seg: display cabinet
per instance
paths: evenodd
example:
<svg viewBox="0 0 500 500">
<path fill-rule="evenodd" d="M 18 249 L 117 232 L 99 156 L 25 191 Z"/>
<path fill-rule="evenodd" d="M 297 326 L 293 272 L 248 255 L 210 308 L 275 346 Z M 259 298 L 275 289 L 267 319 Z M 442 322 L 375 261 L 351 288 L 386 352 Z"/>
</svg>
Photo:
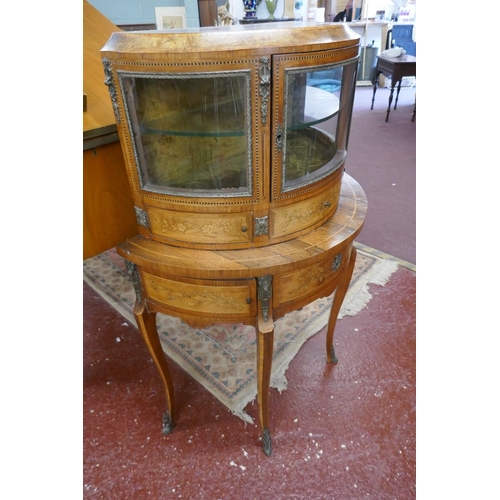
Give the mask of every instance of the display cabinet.
<svg viewBox="0 0 500 500">
<path fill-rule="evenodd" d="M 163 378 L 168 402 L 164 428 L 167 433 L 172 426 L 173 390 L 153 319 L 157 312 L 174 315 L 195 326 L 232 321 L 255 325 L 258 344 L 259 400 L 264 452 L 271 453 L 267 405 L 272 354 L 273 321 L 287 313 L 337 289 L 333 311 L 339 309 L 354 267 L 355 253 L 352 243 L 364 220 L 364 195 L 353 179 L 348 190 L 343 181 L 358 64 L 359 38 L 344 24 L 286 22 L 254 25 L 179 30 L 114 33 L 101 52 L 133 198 L 140 236 L 119 245 L 118 252 L 127 259 L 137 294 L 136 319 Z M 328 360 L 335 362 L 332 340 L 336 314 L 332 313 L 328 335 Z M 353 219 L 344 221 L 347 211 Z"/>
<path fill-rule="evenodd" d="M 342 24 L 301 25 L 294 22 L 262 26 L 237 26 L 178 31 L 115 33 L 103 49 L 102 54 L 117 120 L 141 235 L 171 245 L 211 249 L 258 247 L 294 238 L 319 226 L 336 211 L 347 149 L 358 58 L 358 37 Z"/>
</svg>

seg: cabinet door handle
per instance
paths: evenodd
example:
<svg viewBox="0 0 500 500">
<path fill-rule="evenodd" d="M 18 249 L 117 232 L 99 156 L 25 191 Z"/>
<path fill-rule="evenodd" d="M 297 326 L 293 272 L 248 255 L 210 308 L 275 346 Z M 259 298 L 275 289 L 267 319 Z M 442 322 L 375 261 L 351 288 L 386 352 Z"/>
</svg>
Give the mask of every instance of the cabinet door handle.
<svg viewBox="0 0 500 500">
<path fill-rule="evenodd" d="M 331 202 L 327 201 L 325 203 L 324 201 L 324 206 L 328 208 L 329 207 L 331 207 Z"/>
</svg>

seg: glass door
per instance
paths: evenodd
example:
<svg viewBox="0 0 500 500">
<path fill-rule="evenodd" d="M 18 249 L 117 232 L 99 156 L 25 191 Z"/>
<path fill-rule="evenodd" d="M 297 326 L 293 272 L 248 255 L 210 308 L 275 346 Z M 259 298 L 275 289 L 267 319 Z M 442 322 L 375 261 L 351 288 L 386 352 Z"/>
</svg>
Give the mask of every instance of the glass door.
<svg viewBox="0 0 500 500">
<path fill-rule="evenodd" d="M 252 173 L 251 156 L 252 140 L 250 98 L 250 71 L 231 71 L 211 73 L 133 73 L 118 71 L 129 127 L 132 132 L 132 141 L 142 190 L 188 197 L 250 196 L 252 188 Z"/>
<path fill-rule="evenodd" d="M 314 63 L 328 60 L 327 55 L 316 61 L 306 58 L 277 58 L 276 76 L 283 78 L 283 101 L 277 107 L 282 109 L 282 116 L 279 109 L 275 115 L 274 127 L 277 153 L 275 157 L 278 174 L 274 190 L 275 198 L 290 191 L 304 188 L 333 173 L 343 165 L 347 151 L 348 133 L 352 111 L 351 101 L 354 93 L 357 64 L 357 58 L 348 62 L 319 64 Z"/>
</svg>

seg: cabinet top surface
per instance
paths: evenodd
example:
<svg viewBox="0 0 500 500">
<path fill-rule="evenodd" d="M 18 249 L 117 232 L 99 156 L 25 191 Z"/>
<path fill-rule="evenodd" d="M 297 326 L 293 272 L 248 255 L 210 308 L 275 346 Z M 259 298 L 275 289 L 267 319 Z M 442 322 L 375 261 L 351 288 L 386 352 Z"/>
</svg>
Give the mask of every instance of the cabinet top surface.
<svg viewBox="0 0 500 500">
<path fill-rule="evenodd" d="M 243 25 L 166 30 L 128 31 L 113 33 L 111 37 L 101 51 L 102 55 L 119 54 L 125 57 L 140 54 L 143 58 L 156 55 L 164 55 L 167 50 L 169 54 L 204 53 L 218 53 L 230 55 L 236 52 L 250 54 L 255 51 L 270 53 L 301 52 L 315 50 L 323 50 L 355 46 L 359 44 L 360 37 L 344 23 L 312 23 L 296 21 L 298 22 L 281 22 L 265 24 Z"/>
<path fill-rule="evenodd" d="M 136 264 L 161 268 L 163 272 L 190 277 L 208 279 L 220 278 L 220 272 L 224 271 L 225 279 L 245 278 L 273 274 L 277 270 L 284 272 L 316 262 L 319 256 L 326 256 L 326 252 L 334 252 L 343 245 L 353 241 L 362 228 L 367 213 L 367 201 L 366 196 L 360 185 L 350 175 L 344 174 L 338 209 L 334 215 L 320 227 L 305 235 L 289 241 L 264 247 L 239 250 L 200 250 L 176 247 L 156 242 L 140 236 L 128 240 L 117 247 L 118 253 Z"/>
</svg>

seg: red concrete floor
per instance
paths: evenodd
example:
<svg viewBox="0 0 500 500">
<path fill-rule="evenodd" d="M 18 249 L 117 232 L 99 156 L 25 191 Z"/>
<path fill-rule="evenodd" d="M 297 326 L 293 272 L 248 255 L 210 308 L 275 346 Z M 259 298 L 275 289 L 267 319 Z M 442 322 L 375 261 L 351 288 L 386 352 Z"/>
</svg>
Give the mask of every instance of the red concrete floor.
<svg viewBox="0 0 500 500">
<path fill-rule="evenodd" d="M 335 342 L 339 363 L 336 367 L 326 364 L 324 331 L 318 333 L 303 346 L 287 371 L 288 388 L 281 393 L 271 389 L 271 428 L 274 452 L 269 458 L 262 453 L 257 425 L 246 424 L 173 363 L 171 364 L 178 409 L 177 425 L 169 436 L 161 434 L 161 414 L 164 408 L 164 396 L 159 376 L 136 327 L 128 323 L 88 287 L 84 284 L 84 498 L 89 499 L 308 499 L 414 499 L 416 494 L 415 403 L 415 310 L 416 274 L 410 270 L 400 267 L 385 287 L 370 285 L 373 298 L 367 307 L 355 316 L 338 320 Z M 251 403 L 246 410 L 257 422 L 258 406 Z"/>
</svg>

